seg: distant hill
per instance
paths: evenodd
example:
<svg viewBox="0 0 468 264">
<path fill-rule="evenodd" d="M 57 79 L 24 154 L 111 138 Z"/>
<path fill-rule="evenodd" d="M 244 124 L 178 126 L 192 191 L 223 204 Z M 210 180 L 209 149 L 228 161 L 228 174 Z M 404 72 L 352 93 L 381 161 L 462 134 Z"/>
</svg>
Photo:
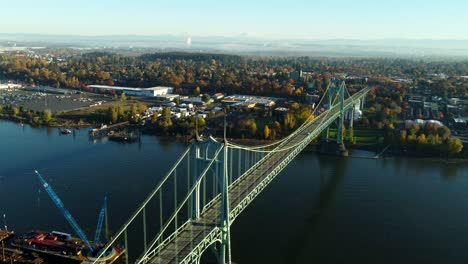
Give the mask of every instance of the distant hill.
<svg viewBox="0 0 468 264">
<path fill-rule="evenodd" d="M 245 35 L 226 37 L 218 36 L 204 37 L 190 36 L 190 41 L 187 41 L 188 36 L 182 35 L 141 36 L 137 35 L 93 36 L 18 34 L 0 34 L 0 47 L 25 46 L 31 47 L 35 46 L 58 47 L 124 49 L 144 48 L 155 49 L 159 51 L 179 51 L 238 54 L 262 55 L 267 56 L 353 56 L 386 57 L 416 57 L 420 58 L 431 57 L 441 57 L 468 58 L 468 40 L 435 40 L 397 39 L 363 40 L 333 39 L 335 40 L 275 39 L 257 38 L 253 36 Z"/>
</svg>

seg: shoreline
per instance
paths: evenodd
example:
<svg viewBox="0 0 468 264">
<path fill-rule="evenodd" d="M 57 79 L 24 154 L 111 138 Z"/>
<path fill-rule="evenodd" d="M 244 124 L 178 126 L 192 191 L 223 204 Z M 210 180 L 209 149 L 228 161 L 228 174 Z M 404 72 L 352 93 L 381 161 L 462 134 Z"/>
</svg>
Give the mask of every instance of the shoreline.
<svg viewBox="0 0 468 264">
<path fill-rule="evenodd" d="M 0 115 L 0 120 L 3 120 L 17 123 L 22 124 L 27 124 L 34 127 L 42 127 L 59 128 L 63 127 L 74 128 L 78 128 L 91 127 L 96 125 L 98 124 L 86 123 L 81 124 L 77 123 L 59 122 L 58 123 L 55 119 L 55 123 L 45 124 L 41 123 L 35 124 L 37 123 L 32 122 L 28 119 L 27 118 L 10 116 Z"/>
<path fill-rule="evenodd" d="M 394 151 L 390 150 L 380 154 L 383 156 L 375 158 L 377 159 L 392 157 L 403 157 L 413 159 L 418 159 L 441 162 L 448 164 L 453 164 L 468 163 L 468 159 L 462 158 L 448 158 L 432 156 L 428 156 L 418 152 L 402 153 L 402 151 Z M 40 128 L 42 127 L 47 128 L 74 128 L 79 129 L 88 128 L 99 125 L 90 123 L 82 124 L 69 124 L 65 122 L 61 123 L 45 124 L 35 124 L 24 118 L 1 115 L 0 120 L 3 120 L 20 124 L 27 124 L 33 127 Z M 271 144 L 282 139 L 274 140 L 267 140 L 252 138 L 228 138 L 228 140 L 234 143 L 247 146 L 258 146 Z M 375 144 L 357 143 L 352 145 L 345 145 L 346 148 L 350 150 L 356 150 L 367 151 L 377 153 L 385 148 Z M 142 133 L 151 136 L 156 136 L 168 140 L 170 139 L 182 142 L 190 142 L 193 138 L 193 136 L 183 135 L 166 135 L 149 131 L 142 131 Z M 309 144 L 310 145 L 303 150 L 323 155 L 334 155 L 332 154 L 323 153 L 317 150 L 317 147 L 321 142 L 314 142 Z M 213 138 L 220 142 L 224 141 L 222 137 L 213 136 Z M 362 157 L 349 155 L 350 158 L 373 158 L 375 157 Z"/>
</svg>

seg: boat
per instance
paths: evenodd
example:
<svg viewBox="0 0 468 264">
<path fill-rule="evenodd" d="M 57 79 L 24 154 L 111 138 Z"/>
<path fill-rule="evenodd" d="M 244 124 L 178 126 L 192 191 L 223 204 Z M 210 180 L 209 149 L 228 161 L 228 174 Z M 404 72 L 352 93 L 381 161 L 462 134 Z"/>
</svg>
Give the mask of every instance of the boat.
<svg viewBox="0 0 468 264">
<path fill-rule="evenodd" d="M 70 234 L 56 231 L 48 232 L 37 230 L 31 232 L 12 241 L 11 245 L 16 248 L 24 251 L 37 254 L 49 263 L 93 263 L 97 255 L 104 246 L 101 244 L 95 245 L 95 249 L 91 252 L 86 246 L 86 245 L 81 239 L 73 237 Z M 105 264 L 110 264 L 115 262 L 125 251 L 123 248 L 115 247 L 105 253 L 98 263 Z"/>
<path fill-rule="evenodd" d="M 92 136 L 93 135 L 97 133 L 107 129 L 108 127 L 107 125 L 103 124 L 102 124 L 98 127 L 96 127 L 90 130 L 89 132 Z"/>
<path fill-rule="evenodd" d="M 3 230 L 0 229 L 0 243 L 6 241 L 14 236 L 14 232 L 13 231 Z"/>
<path fill-rule="evenodd" d="M 63 134 L 70 134 L 73 132 L 69 129 L 68 129 L 62 128 L 64 129 L 60 129 L 60 133 Z"/>
<path fill-rule="evenodd" d="M 3 247 L 0 253 L 0 264 L 42 264 L 44 263 L 44 259 L 40 258 L 37 253 L 27 253 L 23 251 L 6 247 Z"/>
<path fill-rule="evenodd" d="M 47 262 L 58 263 L 90 263 L 95 262 L 97 254 L 101 254 L 104 245 L 100 242 L 100 236 L 107 206 L 107 198 L 105 197 L 99 216 L 94 241 L 88 240 L 84 232 L 79 226 L 58 196 L 37 170 L 35 172 L 46 191 L 76 232 L 80 238 L 74 238 L 71 234 L 57 231 L 47 232 L 36 230 L 14 239 L 11 243 L 12 246 L 24 251 L 36 253 L 43 257 Z M 98 262 L 100 264 L 110 264 L 116 261 L 125 251 L 123 248 L 115 246 L 104 252 Z"/>
<path fill-rule="evenodd" d="M 14 232 L 5 230 L 0 230 L 0 264 L 40 264 L 44 263 L 43 259 L 38 256 L 38 254 L 30 252 L 30 253 L 22 251 L 23 250 L 15 249 L 10 247 L 10 240 L 14 237 Z"/>
<path fill-rule="evenodd" d="M 119 132 L 115 132 L 109 135 L 109 140 L 111 140 L 119 142 L 133 142 L 138 140 L 138 136 L 135 133 L 131 132 L 121 131 Z"/>
</svg>

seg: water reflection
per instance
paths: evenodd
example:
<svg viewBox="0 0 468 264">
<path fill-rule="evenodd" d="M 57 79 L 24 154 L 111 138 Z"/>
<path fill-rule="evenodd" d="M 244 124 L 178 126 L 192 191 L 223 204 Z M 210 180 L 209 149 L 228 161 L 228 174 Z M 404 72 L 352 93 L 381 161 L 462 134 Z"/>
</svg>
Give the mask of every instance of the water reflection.
<svg viewBox="0 0 468 264">
<path fill-rule="evenodd" d="M 45 128 L 47 136 L 50 138 L 52 137 L 52 133 L 56 132 L 55 131 L 55 128 L 47 127 L 46 126 L 46 130 Z"/>
<path fill-rule="evenodd" d="M 458 171 L 459 167 L 457 164 L 447 162 L 440 166 L 440 174 L 443 179 L 448 180 L 454 180 L 454 178 L 458 175 Z"/>
<path fill-rule="evenodd" d="M 374 263 L 425 263 L 422 258 L 435 258 L 443 256 L 448 259 L 437 263 L 457 263 L 468 258 L 468 253 L 459 246 L 468 244 L 467 228 L 468 212 L 463 209 L 468 202 L 468 198 L 465 194 L 468 187 L 468 177 L 456 177 L 468 174 L 468 164 L 441 163 L 437 160 L 413 159 L 398 157 L 383 159 L 355 158 L 342 158 L 331 156 L 318 156 L 312 153 L 301 153 L 299 157 L 278 176 L 241 215 L 233 225 L 232 242 L 234 260 L 238 263 L 361 263 L 368 261 L 369 254 L 378 259 Z M 110 142 L 105 138 L 93 144 L 88 140 L 88 129 L 74 131 L 73 140 L 66 136 L 59 136 L 54 129 L 22 127 L 20 132 L 18 124 L 0 121 L 0 138 L 9 138 L 0 143 L 0 184 L 0 213 L 8 213 L 10 224 L 19 234 L 37 228 L 70 231 L 69 227 L 40 186 L 33 174 L 33 169 L 37 168 L 46 176 L 69 209 L 85 229 L 90 230 L 96 226 L 96 214 L 104 195 L 108 195 L 111 230 L 117 230 L 176 160 L 187 145 L 170 137 L 157 137 L 144 135 L 138 145 Z M 455 255 L 453 249 L 459 249 Z"/>
</svg>

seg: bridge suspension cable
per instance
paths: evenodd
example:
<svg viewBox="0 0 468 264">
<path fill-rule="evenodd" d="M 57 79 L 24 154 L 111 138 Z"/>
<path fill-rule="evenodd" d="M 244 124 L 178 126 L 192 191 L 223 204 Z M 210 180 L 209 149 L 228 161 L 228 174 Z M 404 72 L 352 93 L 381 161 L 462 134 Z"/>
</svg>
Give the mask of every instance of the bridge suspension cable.
<svg viewBox="0 0 468 264">
<path fill-rule="evenodd" d="M 270 150 L 260 150 L 259 148 L 251 147 L 253 148 L 242 146 L 240 146 L 227 142 L 227 145 L 232 148 L 240 149 L 254 152 L 265 153 L 276 153 L 290 150 L 296 147 L 302 143 L 302 141 L 284 148 L 280 148 L 278 147 L 274 149 Z M 304 125 L 295 130 L 296 131 L 286 138 L 281 141 L 284 142 L 292 136 L 294 136 L 298 133 L 302 132 L 303 128 L 304 129 L 305 125 L 309 124 L 311 122 L 305 122 Z M 320 120 L 319 126 L 321 125 L 326 121 L 330 111 L 326 111 L 325 116 Z M 331 104 L 334 104 L 337 98 L 336 96 Z"/>
<path fill-rule="evenodd" d="M 339 95 L 329 97 L 327 111 L 319 115 L 313 121 L 311 116 L 287 137 L 274 143 L 260 146 L 244 146 L 231 143 L 225 139 L 224 143 L 211 137 L 194 140 L 149 195 L 101 252 L 106 252 L 113 244 L 125 242 L 126 251 L 125 263 L 198 263 L 203 252 L 216 243 L 225 243 L 215 247 L 215 253 L 221 259 L 230 254 L 229 239 L 229 225 L 261 190 L 299 153 L 315 138 L 338 118 L 353 104 L 356 98 L 360 98 L 367 93 L 369 89 L 363 89 L 346 101 L 336 105 Z M 328 86 L 318 105 L 319 107 L 327 94 L 332 94 L 330 86 L 334 89 L 344 88 L 342 82 L 338 88 L 335 81 Z M 102 262 L 103 254 L 99 254 L 93 264 Z M 129 249 L 127 240 L 138 245 Z M 153 228 L 147 228 L 147 223 L 153 223 Z M 345 98 L 342 90 L 340 95 Z M 315 108 L 314 113 L 321 108 Z"/>
<path fill-rule="evenodd" d="M 322 97 L 311 115 L 302 123 L 300 127 L 299 127 L 292 133 L 286 137 L 278 141 L 269 144 L 253 146 L 250 146 L 238 144 L 229 143 L 230 146 L 236 148 L 247 150 L 253 150 L 266 148 L 274 146 L 282 143 L 292 137 L 299 131 L 304 127 L 311 121 L 312 121 L 315 116 L 317 109 L 320 109 L 319 106 L 322 102 L 324 99 L 326 94 L 328 93 L 332 83 L 331 81 L 327 86 L 327 88 L 324 93 Z"/>
</svg>

